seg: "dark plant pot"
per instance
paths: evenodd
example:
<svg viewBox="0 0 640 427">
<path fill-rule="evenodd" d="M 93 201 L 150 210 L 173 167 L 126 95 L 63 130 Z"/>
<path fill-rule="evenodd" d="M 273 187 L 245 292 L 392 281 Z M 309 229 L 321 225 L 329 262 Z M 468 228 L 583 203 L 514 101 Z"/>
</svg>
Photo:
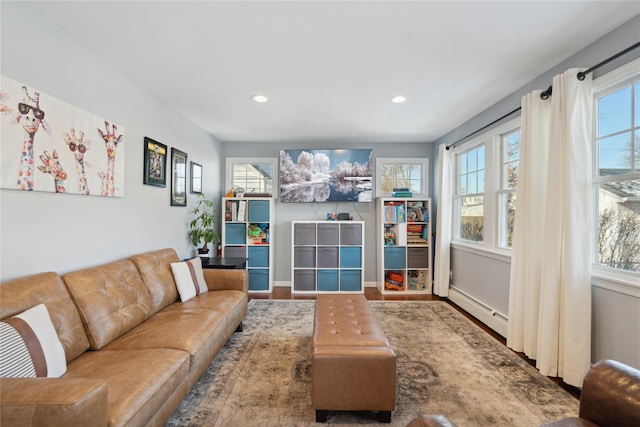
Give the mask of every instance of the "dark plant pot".
<svg viewBox="0 0 640 427">
<path fill-rule="evenodd" d="M 207 258 L 209 257 L 208 252 L 209 254 L 209 250 L 208 248 L 206 249 L 198 248 L 198 254 L 200 257 Z"/>
</svg>

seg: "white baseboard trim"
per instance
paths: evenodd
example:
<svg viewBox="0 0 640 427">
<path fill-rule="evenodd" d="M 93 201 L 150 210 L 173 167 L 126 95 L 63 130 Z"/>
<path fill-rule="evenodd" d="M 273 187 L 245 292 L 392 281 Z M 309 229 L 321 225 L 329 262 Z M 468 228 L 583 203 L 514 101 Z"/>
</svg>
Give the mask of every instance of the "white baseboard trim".
<svg viewBox="0 0 640 427">
<path fill-rule="evenodd" d="M 468 294 L 452 286 L 449 288 L 449 294 L 448 298 L 454 303 L 459 306 L 473 316 L 493 330 L 502 336 L 506 338 L 507 334 L 507 316 L 490 307 Z"/>
</svg>

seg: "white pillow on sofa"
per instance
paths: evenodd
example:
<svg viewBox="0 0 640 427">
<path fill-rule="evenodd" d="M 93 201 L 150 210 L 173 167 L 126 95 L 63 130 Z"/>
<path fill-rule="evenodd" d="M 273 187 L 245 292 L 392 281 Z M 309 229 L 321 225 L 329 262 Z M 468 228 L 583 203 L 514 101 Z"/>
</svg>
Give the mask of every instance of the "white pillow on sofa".
<svg viewBox="0 0 640 427">
<path fill-rule="evenodd" d="M 201 259 L 197 257 L 187 261 L 170 264 L 179 294 L 182 302 L 208 291 L 208 288 L 204 278 Z"/>
<path fill-rule="evenodd" d="M 0 323 L 0 377 L 59 377 L 65 373 L 67 368 L 65 353 L 45 304 L 40 304 Z"/>
</svg>

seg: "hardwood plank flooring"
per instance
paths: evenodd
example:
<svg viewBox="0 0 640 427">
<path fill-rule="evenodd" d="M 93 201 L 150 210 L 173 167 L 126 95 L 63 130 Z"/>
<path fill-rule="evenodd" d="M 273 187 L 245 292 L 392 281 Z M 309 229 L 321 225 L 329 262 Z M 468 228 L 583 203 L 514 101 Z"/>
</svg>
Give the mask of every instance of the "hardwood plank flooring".
<svg viewBox="0 0 640 427">
<path fill-rule="evenodd" d="M 435 295 L 429 294 L 382 295 L 379 289 L 375 287 L 365 287 L 364 295 L 369 300 L 412 300 L 435 301 L 443 301 L 447 302 L 458 311 L 477 325 L 488 334 L 504 345 L 506 346 L 506 339 L 488 327 L 461 308 L 447 299 Z M 249 299 L 299 299 L 304 300 L 315 299 L 315 295 L 311 294 L 291 294 L 291 287 L 275 286 L 270 294 L 254 293 L 249 293 Z M 567 391 L 578 400 L 580 397 L 580 389 L 569 385 L 565 383 L 559 378 L 549 378 L 553 381 Z M 535 361 L 530 359 L 522 353 L 514 352 L 516 354 L 532 366 L 535 366 Z"/>
</svg>

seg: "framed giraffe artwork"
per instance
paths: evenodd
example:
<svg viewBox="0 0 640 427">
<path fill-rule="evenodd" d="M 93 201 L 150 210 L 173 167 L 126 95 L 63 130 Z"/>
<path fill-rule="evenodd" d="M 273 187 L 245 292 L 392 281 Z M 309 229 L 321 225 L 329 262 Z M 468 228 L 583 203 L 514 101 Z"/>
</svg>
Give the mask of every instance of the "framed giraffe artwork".
<svg viewBox="0 0 640 427">
<path fill-rule="evenodd" d="M 166 187 L 166 174 L 167 146 L 152 139 L 145 136 L 144 141 L 144 171 L 143 184 L 161 187 Z"/>
<path fill-rule="evenodd" d="M 186 189 L 187 175 L 187 154 L 173 147 L 171 149 L 171 206 L 187 206 L 187 193 Z"/>
<path fill-rule="evenodd" d="M 0 188 L 22 191 L 38 191 L 108 197 L 124 197 L 124 191 L 124 134 L 124 127 L 70 105 L 35 88 L 2 75 L 0 79 L 0 119 L 3 123 L 0 127 Z"/>
</svg>

